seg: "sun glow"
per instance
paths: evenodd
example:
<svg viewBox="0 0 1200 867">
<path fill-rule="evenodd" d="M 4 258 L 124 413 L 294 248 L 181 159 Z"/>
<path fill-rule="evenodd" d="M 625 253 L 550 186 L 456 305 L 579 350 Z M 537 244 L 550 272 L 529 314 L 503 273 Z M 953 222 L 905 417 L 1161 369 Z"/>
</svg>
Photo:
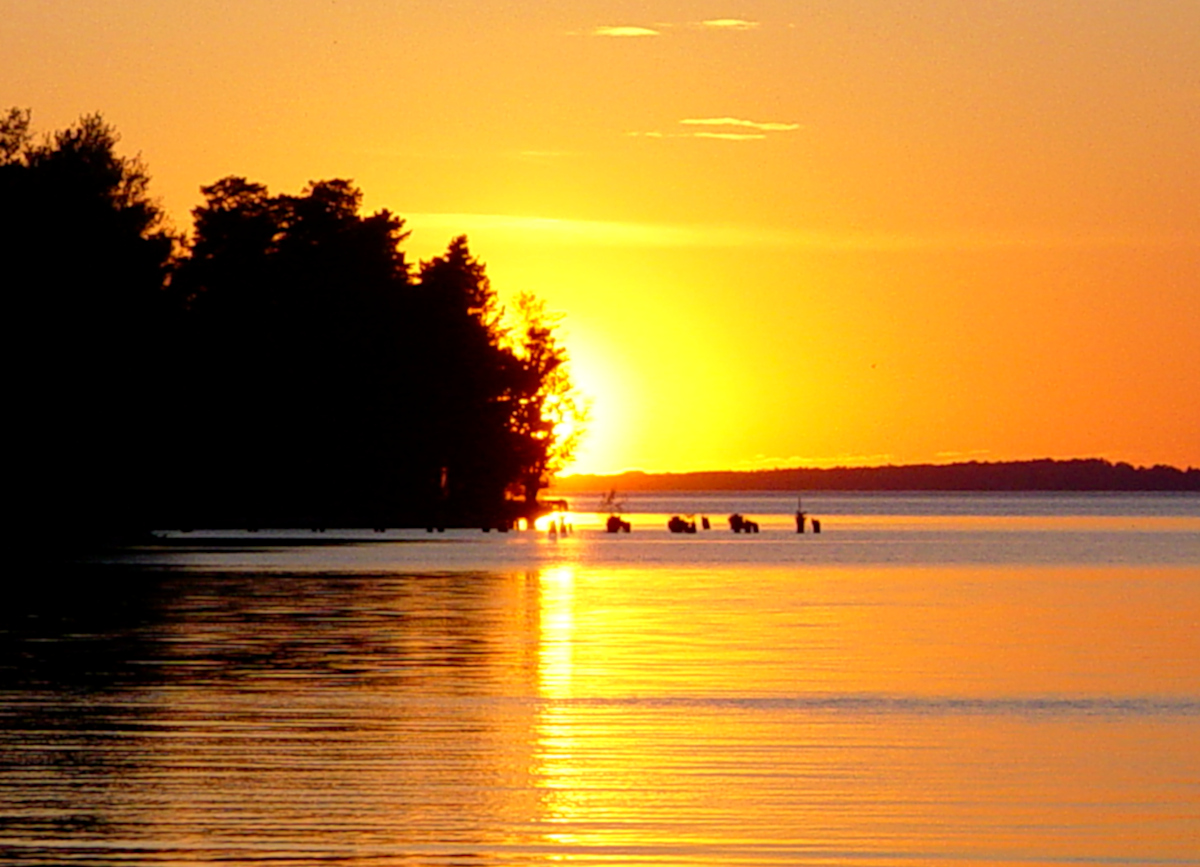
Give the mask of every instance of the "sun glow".
<svg viewBox="0 0 1200 867">
<path fill-rule="evenodd" d="M 587 420 L 583 424 L 583 434 L 574 457 L 565 472 L 593 472 L 598 468 L 608 467 L 620 459 L 623 441 L 632 427 L 632 410 L 636 404 L 638 391 L 637 384 L 624 367 L 611 353 L 585 339 L 571 338 L 569 342 L 571 377 L 588 410 Z"/>
<path fill-rule="evenodd" d="M 768 3 L 747 18 L 682 15 L 670 4 L 647 2 L 631 20 L 614 8 L 582 10 L 577 4 L 476 4 L 468 16 L 445 16 L 437 4 L 334 4 L 295 0 L 285 21 L 251 6 L 234 18 L 200 7 L 181 16 L 138 0 L 96 31 L 87 15 L 65 22 L 56 4 L 12 4 L 0 38 L 0 74 L 13 105 L 32 107 L 37 128 L 49 131 L 99 108 L 150 166 L 153 190 L 184 232 L 201 187 L 233 173 L 290 192 L 315 179 L 348 178 L 363 189 L 365 210 L 385 208 L 407 220 L 409 262 L 441 254 L 452 237 L 465 233 L 502 298 L 530 291 L 559 313 L 578 386 L 594 400 L 590 431 L 570 471 L 725 469 L 807 456 L 885 456 L 897 464 L 984 451 L 990 459 L 1096 456 L 1141 463 L 1199 464 L 1200 227 L 1195 62 L 1200 6 L 1165 2 L 1098 4 L 1082 17 L 1072 4 L 1006 4 L 986 14 L 943 15 L 923 0 L 903 15 L 884 4 L 839 4 L 820 13 Z M 469 63 L 443 62 L 467 44 Z"/>
</svg>

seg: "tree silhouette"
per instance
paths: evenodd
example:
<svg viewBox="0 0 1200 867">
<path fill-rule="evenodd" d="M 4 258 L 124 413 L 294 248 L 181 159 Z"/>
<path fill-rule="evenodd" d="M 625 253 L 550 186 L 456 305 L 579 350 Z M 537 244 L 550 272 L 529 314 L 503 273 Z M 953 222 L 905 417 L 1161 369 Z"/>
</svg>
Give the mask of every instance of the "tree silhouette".
<svg viewBox="0 0 1200 867">
<path fill-rule="evenodd" d="M 422 333 L 410 335 L 408 344 L 414 352 L 412 363 L 419 385 L 416 403 L 424 415 L 422 452 L 432 457 L 447 500 L 459 504 L 466 515 L 481 517 L 499 506 L 517 467 L 507 441 L 510 383 L 517 367 L 511 353 L 502 346 L 501 312 L 483 264 L 471 255 L 465 236 L 453 239 L 445 254 L 420 264 L 414 295 L 414 321 L 421 324 Z"/>
<path fill-rule="evenodd" d="M 507 525 L 518 511 L 509 495 L 523 487 L 530 504 L 572 447 L 563 422 L 579 415 L 550 318 L 536 301 L 522 296 L 520 336 L 512 336 L 483 264 L 472 255 L 465 237 L 454 238 L 444 254 L 411 269 L 400 246 L 407 237 L 403 221 L 385 210 L 364 216 L 361 191 L 344 179 L 311 182 L 299 195 L 277 195 L 243 177 L 228 177 L 202 188 L 204 203 L 193 211 L 194 229 L 186 243 L 171 236 L 148 192 L 148 177 L 140 161 L 116 155 L 117 134 L 97 115 L 35 144 L 26 111 L 13 110 L 0 119 L 0 234 L 25 336 L 18 356 L 27 369 L 18 403 L 30 480 L 21 489 L 31 522 L 112 533 L 136 526 L 256 526 Z"/>
<path fill-rule="evenodd" d="M 168 335 L 174 312 L 163 286 L 172 260 L 174 238 L 164 227 L 163 214 L 148 195 L 148 176 L 141 160 L 116 155 L 117 134 L 99 115 L 88 115 L 69 128 L 35 143 L 29 131 L 30 112 L 13 109 L 0 124 L 0 259 L 4 264 L 15 338 L 16 377 L 13 406 L 20 459 L 17 484 L 23 516 L 30 527 L 86 524 L 101 531 L 138 524 L 155 512 L 164 490 L 158 467 L 168 451 L 164 403 L 147 397 L 162 393 L 171 364 Z"/>
<path fill-rule="evenodd" d="M 556 320 L 546 312 L 544 302 L 529 293 L 521 293 L 516 302 L 521 321 L 521 336 L 518 342 L 519 374 L 514 406 L 510 419 L 510 430 L 514 435 L 514 449 L 518 457 L 522 489 L 527 503 L 535 502 L 539 490 L 547 486 L 551 477 L 569 463 L 585 430 L 588 412 L 573 387 L 567 371 L 568 352 L 558 342 L 555 332 Z"/>
<path fill-rule="evenodd" d="M 407 236 L 402 222 L 387 212 L 360 216 L 361 193 L 345 180 L 314 182 L 299 196 L 270 196 L 265 188 L 241 178 L 227 178 L 203 189 L 207 202 L 196 210 L 191 255 L 181 262 L 173 287 L 190 311 L 192 380 L 211 390 L 205 402 L 226 410 L 196 427 L 194 482 L 200 523 L 210 522 L 232 489 L 248 511 L 245 520 L 259 523 L 504 524 L 512 514 L 505 493 L 528 478 L 542 479 L 553 469 L 546 429 L 535 424 L 536 411 L 552 405 L 538 391 L 569 393 L 561 352 L 544 321 L 531 331 L 522 355 L 510 346 L 501 308 L 482 263 L 472 255 L 465 237 L 454 238 L 445 253 L 410 269 L 399 246 Z M 227 413 L 244 421 L 235 429 L 224 423 Z"/>
</svg>

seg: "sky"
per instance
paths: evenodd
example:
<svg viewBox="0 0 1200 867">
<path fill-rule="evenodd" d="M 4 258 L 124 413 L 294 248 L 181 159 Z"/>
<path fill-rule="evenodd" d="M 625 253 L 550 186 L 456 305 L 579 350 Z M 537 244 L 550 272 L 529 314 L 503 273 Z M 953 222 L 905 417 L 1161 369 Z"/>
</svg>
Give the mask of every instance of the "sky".
<svg viewBox="0 0 1200 867">
<path fill-rule="evenodd" d="M 362 188 L 367 210 L 386 208 L 407 219 L 409 259 L 428 259 L 464 232 L 504 300 L 532 291 L 558 312 L 577 387 L 592 401 L 590 430 L 573 472 L 664 471 L 1083 457 L 1200 467 L 1200 4 L 1194 0 L 722 0 L 718 2 L 495 0 L 0 0 L 0 105 L 32 108 L 35 129 L 49 132 L 97 110 L 121 132 L 123 153 L 140 153 L 174 226 L 185 232 L 203 185 L 234 173 L 294 194 L 312 179 L 349 178 Z"/>
</svg>

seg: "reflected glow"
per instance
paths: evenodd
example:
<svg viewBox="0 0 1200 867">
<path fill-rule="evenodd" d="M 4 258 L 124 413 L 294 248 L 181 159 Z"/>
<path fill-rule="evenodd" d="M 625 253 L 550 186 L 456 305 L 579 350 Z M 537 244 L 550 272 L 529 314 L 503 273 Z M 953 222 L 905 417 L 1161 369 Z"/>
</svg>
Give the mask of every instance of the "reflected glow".
<svg viewBox="0 0 1200 867">
<path fill-rule="evenodd" d="M 454 567 L 404 568 L 342 559 L 366 544 L 309 549 L 309 575 L 264 549 L 258 570 L 162 569 L 131 590 L 148 628 L 130 631 L 127 610 L 58 619 L 64 601 L 52 595 L 37 618 L 1 610 L 0 648 L 23 665 L 0 667 L 0 765 L 6 820 L 0 843 L 20 863 L 327 863 L 339 867 L 423 863 L 813 867 L 831 864 L 1194 864 L 1200 709 L 1200 612 L 1195 517 L 1189 526 L 1159 536 L 1193 555 L 1185 565 L 898 565 L 882 559 L 864 567 L 803 560 L 823 540 L 673 539 L 661 528 L 618 540 L 584 534 L 572 545 L 472 533 L 428 548 L 544 555 L 537 568 L 490 567 L 476 560 Z M 725 562 L 711 554 L 719 548 L 776 552 L 766 560 Z M 1057 549 L 1076 529 L 1052 522 L 1042 545 Z M 64 834 L 63 813 L 96 819 Z M 970 521 L 956 531 L 967 548 L 978 542 Z M 687 551 L 690 558 L 665 563 L 664 550 Z M 388 543 L 378 549 L 414 551 L 422 545 Z M 598 556 L 614 550 L 630 553 L 623 563 Z"/>
<path fill-rule="evenodd" d="M 542 794 L 543 820 L 553 824 L 572 823 L 582 818 L 578 798 L 581 783 L 576 761 L 576 730 L 570 710 L 555 703 L 554 699 L 569 698 L 573 693 L 575 622 L 575 571 L 570 565 L 544 569 L 539 580 L 538 694 L 550 702 L 541 709 L 536 724 L 536 755 L 534 772 L 537 785 Z M 558 845 L 577 844 L 581 842 L 577 834 L 554 830 L 544 834 L 546 841 Z"/>
<path fill-rule="evenodd" d="M 552 533 L 556 535 L 569 535 L 571 531 L 575 529 L 577 517 L 569 511 L 555 511 L 539 517 L 534 522 L 535 530 L 542 533 Z"/>
<path fill-rule="evenodd" d="M 1193 696 L 1198 685 L 1188 661 L 1200 654 L 1189 615 L 1146 622 L 1149 611 L 1195 610 L 1199 601 L 1179 570 L 1029 569 L 1016 574 L 988 569 L 676 570 L 576 566 L 547 569 L 540 579 L 539 695 L 535 767 L 548 845 L 572 847 L 558 857 L 595 865 L 618 846 L 626 863 L 656 863 L 673 850 L 676 863 L 724 863 L 731 844 L 726 821 L 752 836 L 755 847 L 784 846 L 789 854 L 764 855 L 761 864 L 811 863 L 795 854 L 835 847 L 845 839 L 883 864 L 899 838 L 919 852 L 958 852 L 966 859 L 1025 850 L 1048 802 L 1055 805 L 1054 833 L 1039 837 L 1042 852 L 1143 851 L 1147 843 L 1113 822 L 1092 821 L 1095 799 L 1125 797 L 1139 755 L 1157 751 L 1180 758 L 1194 723 L 1119 723 L 1104 709 L 1078 717 L 1039 709 L 1075 695 L 1093 701 L 1124 695 Z M 1188 797 L 1182 790 L 1164 796 L 1178 806 Z M 1164 840 L 1161 851 L 1179 853 L 1178 844 Z M 1105 750 L 1115 759 L 1109 763 L 1094 761 Z"/>
<path fill-rule="evenodd" d="M 547 569 L 541 573 L 539 584 L 540 596 L 538 658 L 538 679 L 539 695 L 550 698 L 568 697 L 572 692 L 575 619 L 575 569 L 570 564 Z"/>
</svg>

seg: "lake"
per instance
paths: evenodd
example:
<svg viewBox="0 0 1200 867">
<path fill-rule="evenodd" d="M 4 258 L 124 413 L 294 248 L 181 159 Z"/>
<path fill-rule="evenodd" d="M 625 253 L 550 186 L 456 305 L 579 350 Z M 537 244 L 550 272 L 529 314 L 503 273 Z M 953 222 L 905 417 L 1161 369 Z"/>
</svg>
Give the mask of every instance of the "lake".
<svg viewBox="0 0 1200 867">
<path fill-rule="evenodd" d="M 803 501 L 824 532 L 796 534 L 794 496 L 724 494 L 630 495 L 621 506 L 632 533 L 607 535 L 598 497 L 573 497 L 568 534 L 395 531 L 163 532 L 161 542 L 65 566 L 28 567 L 11 579 L 0 618 L 0 862 L 24 865 L 157 865 L 219 862 L 270 865 L 688 865 L 1147 864 L 1200 865 L 1200 497 L 1193 495 L 814 494 Z M 711 517 L 713 530 L 674 536 L 664 526 L 671 515 Z M 735 511 L 760 521 L 760 534 L 732 534 L 725 519 Z"/>
</svg>

